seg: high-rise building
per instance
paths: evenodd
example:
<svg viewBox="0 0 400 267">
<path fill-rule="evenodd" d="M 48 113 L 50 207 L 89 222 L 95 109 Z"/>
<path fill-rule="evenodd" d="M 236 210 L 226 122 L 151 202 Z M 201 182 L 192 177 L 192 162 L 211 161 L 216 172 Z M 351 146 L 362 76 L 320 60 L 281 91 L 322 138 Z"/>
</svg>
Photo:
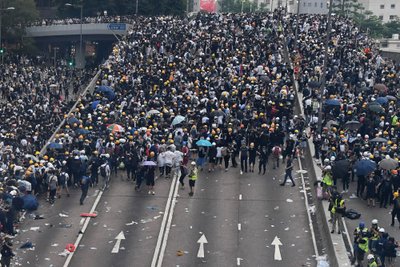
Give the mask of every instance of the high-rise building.
<svg viewBox="0 0 400 267">
<path fill-rule="evenodd" d="M 399 19 L 400 13 L 400 1 L 398 0 L 358 0 L 358 2 L 362 4 L 365 9 L 364 12 L 367 10 L 370 11 L 384 22 L 388 22 L 394 20 Z"/>
</svg>

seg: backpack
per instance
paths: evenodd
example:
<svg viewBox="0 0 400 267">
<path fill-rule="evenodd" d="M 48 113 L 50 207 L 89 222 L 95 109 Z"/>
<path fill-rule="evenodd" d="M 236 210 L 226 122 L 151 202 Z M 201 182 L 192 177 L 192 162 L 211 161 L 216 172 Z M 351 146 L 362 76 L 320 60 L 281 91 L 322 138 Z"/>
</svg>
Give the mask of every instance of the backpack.
<svg viewBox="0 0 400 267">
<path fill-rule="evenodd" d="M 100 172 L 101 176 L 106 177 L 106 166 L 108 165 L 105 165 L 100 167 Z"/>
<path fill-rule="evenodd" d="M 280 147 L 279 146 L 275 146 L 273 149 L 273 155 L 275 156 L 279 156 L 281 151 Z"/>
<path fill-rule="evenodd" d="M 358 219 L 361 217 L 361 214 L 355 210 L 353 209 L 348 209 L 347 211 L 346 209 L 345 216 L 348 218 L 353 220 Z"/>
</svg>

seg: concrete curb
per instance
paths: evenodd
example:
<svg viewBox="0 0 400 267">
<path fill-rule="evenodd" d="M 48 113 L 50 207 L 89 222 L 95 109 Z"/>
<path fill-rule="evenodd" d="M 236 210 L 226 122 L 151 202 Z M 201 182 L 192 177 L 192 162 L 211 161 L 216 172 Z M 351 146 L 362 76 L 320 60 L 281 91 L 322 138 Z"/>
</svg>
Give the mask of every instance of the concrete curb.
<svg viewBox="0 0 400 267">
<path fill-rule="evenodd" d="M 95 87 L 98 77 L 99 77 L 102 70 L 101 71 L 101 67 L 99 70 L 85 89 L 81 92 L 79 97 L 77 98 L 75 103 L 68 113 L 67 115 L 67 119 L 69 117 L 76 108 L 77 105 L 82 96 L 83 96 L 88 92 L 92 92 L 92 91 Z M 63 119 L 60 123 L 58 127 L 54 131 L 52 135 L 46 143 L 40 152 L 40 156 L 43 156 L 47 151 L 47 147 L 51 142 L 59 131 L 65 124 L 66 123 L 66 119 Z"/>
<path fill-rule="evenodd" d="M 330 234 L 330 224 L 329 220 L 330 216 L 330 212 L 328 210 L 329 203 L 326 201 L 317 201 L 320 203 L 316 203 L 316 207 L 317 206 L 324 223 L 322 227 L 326 235 L 329 236 L 332 245 L 332 249 L 335 255 L 335 259 L 331 259 L 331 264 L 337 266 L 352 266 L 349 257 L 344 240 L 342 235 L 334 234 Z M 314 149 L 314 144 L 309 138 L 307 141 L 308 145 L 307 148 L 307 152 L 310 156 L 310 160 L 312 163 L 314 173 L 317 178 L 322 176 L 322 171 L 315 161 L 312 157 Z M 297 100 L 302 114 L 304 117 L 304 110 L 302 104 L 301 98 L 302 94 L 298 92 L 298 85 L 295 79 L 295 88 Z M 347 227 L 344 228 L 347 229 Z"/>
</svg>

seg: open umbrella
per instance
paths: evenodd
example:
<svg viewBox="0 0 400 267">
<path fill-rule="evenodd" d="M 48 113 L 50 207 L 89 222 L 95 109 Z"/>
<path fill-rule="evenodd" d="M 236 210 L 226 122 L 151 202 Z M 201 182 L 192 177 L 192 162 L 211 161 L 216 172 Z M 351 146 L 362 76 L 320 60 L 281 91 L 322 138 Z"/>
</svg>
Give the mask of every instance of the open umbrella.
<svg viewBox="0 0 400 267">
<path fill-rule="evenodd" d="M 391 95 L 387 95 L 386 98 L 391 101 L 395 101 L 398 99 L 396 97 Z"/>
<path fill-rule="evenodd" d="M 53 142 L 51 143 L 47 146 L 49 149 L 62 149 L 63 147 L 64 146 L 60 143 Z"/>
<path fill-rule="evenodd" d="M 146 115 L 149 116 L 156 114 L 160 114 L 161 112 L 157 110 L 153 110 L 155 109 L 148 111 Z"/>
<path fill-rule="evenodd" d="M 36 210 L 38 208 L 39 204 L 37 198 L 32 194 L 26 194 L 22 197 L 24 201 L 24 205 L 23 207 L 24 209 L 29 211 Z"/>
<path fill-rule="evenodd" d="M 173 126 L 178 124 L 184 121 L 185 119 L 185 117 L 180 115 L 177 115 L 173 120 L 171 124 Z"/>
<path fill-rule="evenodd" d="M 210 147 L 212 146 L 211 142 L 208 141 L 208 140 L 200 139 L 202 140 L 198 140 L 196 143 L 197 146 L 201 146 Z"/>
<path fill-rule="evenodd" d="M 368 109 L 373 112 L 376 113 L 383 113 L 385 111 L 383 107 L 377 103 L 372 103 L 368 105 Z"/>
<path fill-rule="evenodd" d="M 388 140 L 384 138 L 380 137 L 376 137 L 372 139 L 371 138 L 370 142 L 374 142 L 378 143 L 382 142 L 380 143 L 386 143 Z"/>
<path fill-rule="evenodd" d="M 397 161 L 396 160 L 389 157 L 390 158 L 385 158 L 380 161 L 379 163 L 379 167 L 385 170 L 389 170 L 396 169 L 398 166 L 399 165 Z"/>
<path fill-rule="evenodd" d="M 39 159 L 35 156 L 31 154 L 26 154 L 25 157 L 27 159 L 32 160 L 36 162 L 39 162 Z"/>
<path fill-rule="evenodd" d="M 363 92 L 371 90 L 369 89 L 371 88 L 365 86 L 363 87 L 355 89 L 360 92 Z"/>
<path fill-rule="evenodd" d="M 340 160 L 334 163 L 332 167 L 332 173 L 334 177 L 338 178 L 342 178 L 346 176 L 349 170 L 350 164 L 350 162 L 346 159 L 342 160 Z"/>
<path fill-rule="evenodd" d="M 101 86 L 96 89 L 97 94 L 98 93 L 102 93 L 107 99 L 111 101 L 115 99 L 115 95 L 116 96 L 114 91 L 111 87 L 107 86 Z"/>
<path fill-rule="evenodd" d="M 317 81 L 310 81 L 309 83 L 308 81 L 308 86 L 311 88 L 316 88 L 320 86 L 320 83 Z"/>
<path fill-rule="evenodd" d="M 358 161 L 357 161 L 355 165 L 356 173 L 358 175 L 367 175 L 374 171 L 376 168 L 376 164 L 374 161 L 367 159 L 363 159 Z"/>
<path fill-rule="evenodd" d="M 79 124 L 80 123 L 78 119 L 74 117 L 70 117 L 69 119 L 68 117 L 67 123 L 71 125 L 75 123 Z"/>
<path fill-rule="evenodd" d="M 91 107 L 94 111 L 96 109 L 98 105 L 101 101 L 99 100 L 95 100 L 97 101 L 93 101 L 91 105 Z"/>
<path fill-rule="evenodd" d="M 331 128 L 333 126 L 339 126 L 339 123 L 337 121 L 333 120 L 329 120 L 326 124 L 325 126 L 328 128 Z"/>
<path fill-rule="evenodd" d="M 388 89 L 386 85 L 382 84 L 375 84 L 374 89 L 379 91 L 382 92 L 387 92 Z"/>
<path fill-rule="evenodd" d="M 216 117 L 225 116 L 225 113 L 221 110 L 217 110 L 210 113 L 211 117 Z"/>
<path fill-rule="evenodd" d="M 153 161 L 144 161 L 142 164 L 142 166 L 157 166 L 157 164 Z"/>
<path fill-rule="evenodd" d="M 340 106 L 341 104 L 339 100 L 337 99 L 329 99 L 325 101 L 325 105 L 332 106 Z"/>
<path fill-rule="evenodd" d="M 389 100 L 387 97 L 378 97 L 376 100 L 376 102 L 382 105 L 386 104 Z"/>
<path fill-rule="evenodd" d="M 345 123 L 344 128 L 351 130 L 357 130 L 361 127 L 361 123 L 358 121 L 349 121 Z"/>
<path fill-rule="evenodd" d="M 90 131 L 86 129 L 81 128 L 77 130 L 76 129 L 76 133 L 80 135 L 85 135 L 90 133 Z"/>
<path fill-rule="evenodd" d="M 125 130 L 122 126 L 114 123 L 115 124 L 111 124 L 107 126 L 107 129 L 113 133 L 118 132 L 124 132 Z"/>
</svg>

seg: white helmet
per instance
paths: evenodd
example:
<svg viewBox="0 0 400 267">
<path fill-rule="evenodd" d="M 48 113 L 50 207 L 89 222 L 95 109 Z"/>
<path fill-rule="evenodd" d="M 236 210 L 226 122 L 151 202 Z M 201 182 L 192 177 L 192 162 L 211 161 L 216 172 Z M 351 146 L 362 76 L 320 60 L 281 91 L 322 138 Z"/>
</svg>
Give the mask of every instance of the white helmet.
<svg viewBox="0 0 400 267">
<path fill-rule="evenodd" d="M 374 259 L 374 258 L 373 254 L 369 254 L 367 257 L 368 260 Z"/>
<path fill-rule="evenodd" d="M 378 224 L 378 220 L 377 219 L 373 219 L 372 222 L 372 224 Z"/>
<path fill-rule="evenodd" d="M 363 154 L 364 157 L 368 157 L 369 155 L 369 154 L 366 150 Z"/>
<path fill-rule="evenodd" d="M 330 160 L 331 162 L 335 161 L 336 157 L 335 159 L 335 156 L 331 156 Z"/>
<path fill-rule="evenodd" d="M 381 233 L 385 233 L 385 229 L 384 228 L 380 228 L 379 231 Z"/>
<path fill-rule="evenodd" d="M 196 164 L 195 160 L 194 162 L 193 160 L 191 163 L 192 166 L 195 166 Z"/>
<path fill-rule="evenodd" d="M 324 163 L 329 163 L 329 159 L 327 157 L 325 160 L 324 158 Z"/>
<path fill-rule="evenodd" d="M 331 166 L 329 165 L 325 167 L 325 170 L 331 170 Z"/>
</svg>

